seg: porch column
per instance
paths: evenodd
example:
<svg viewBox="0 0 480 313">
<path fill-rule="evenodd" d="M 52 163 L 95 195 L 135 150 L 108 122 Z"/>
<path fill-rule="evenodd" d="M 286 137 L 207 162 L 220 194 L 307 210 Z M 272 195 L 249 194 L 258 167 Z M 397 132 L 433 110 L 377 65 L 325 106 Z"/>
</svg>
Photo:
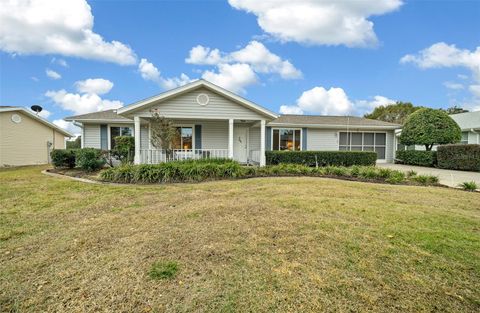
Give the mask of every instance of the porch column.
<svg viewBox="0 0 480 313">
<path fill-rule="evenodd" d="M 136 164 L 140 164 L 140 141 L 141 143 L 140 136 L 141 133 L 140 128 L 140 118 L 139 116 L 135 116 L 134 119 L 134 132 L 135 150 L 134 163 Z"/>
<path fill-rule="evenodd" d="M 229 123 L 228 140 L 228 157 L 231 159 L 233 159 L 233 133 L 234 123 L 234 119 L 229 119 Z"/>
<path fill-rule="evenodd" d="M 265 132 L 266 124 L 265 120 L 261 120 L 260 131 L 260 166 L 264 166 L 266 165 L 265 154 Z"/>
</svg>

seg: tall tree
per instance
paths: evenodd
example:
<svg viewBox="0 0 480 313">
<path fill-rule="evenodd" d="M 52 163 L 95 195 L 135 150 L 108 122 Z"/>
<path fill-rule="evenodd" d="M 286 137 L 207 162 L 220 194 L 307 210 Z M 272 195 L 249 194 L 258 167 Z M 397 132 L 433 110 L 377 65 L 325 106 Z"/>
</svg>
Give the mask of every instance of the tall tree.
<svg viewBox="0 0 480 313">
<path fill-rule="evenodd" d="M 407 119 L 403 127 L 400 137 L 400 143 L 408 146 L 411 145 L 424 145 L 427 151 L 431 151 L 433 145 L 440 144 L 458 143 L 461 139 L 461 130 L 457 123 L 444 111 L 430 108 L 422 108 L 411 114 Z"/>
<path fill-rule="evenodd" d="M 389 105 L 376 107 L 372 112 L 364 115 L 365 118 L 374 119 L 392 123 L 403 124 L 409 115 L 422 107 L 415 106 L 409 102 L 404 102 L 398 101 L 394 104 Z"/>
<path fill-rule="evenodd" d="M 469 111 L 460 107 L 457 107 L 456 105 L 454 106 L 449 108 L 445 110 L 447 114 L 453 114 L 464 113 L 469 112 Z"/>
</svg>

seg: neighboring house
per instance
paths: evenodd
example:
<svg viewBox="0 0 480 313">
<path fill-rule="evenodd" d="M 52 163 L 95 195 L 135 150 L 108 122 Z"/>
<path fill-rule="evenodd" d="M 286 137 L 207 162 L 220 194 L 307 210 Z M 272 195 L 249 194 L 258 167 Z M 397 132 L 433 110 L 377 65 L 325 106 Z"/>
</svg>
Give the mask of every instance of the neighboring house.
<svg viewBox="0 0 480 313">
<path fill-rule="evenodd" d="M 462 135 L 460 143 L 465 144 L 480 144 L 480 111 L 476 111 L 472 112 L 460 113 L 448 115 L 458 124 L 462 131 Z M 425 146 L 418 145 L 414 145 L 407 147 L 399 143 L 398 139 L 401 133 L 401 129 L 395 131 L 396 136 L 397 140 L 397 150 L 425 150 Z M 433 146 L 431 150 L 436 150 L 437 146 Z"/>
<path fill-rule="evenodd" d="M 451 118 L 457 122 L 460 127 L 462 131 L 462 136 L 461 143 L 468 144 L 480 144 L 480 111 L 471 112 L 461 113 L 450 115 Z"/>
<path fill-rule="evenodd" d="M 0 166 L 11 166 L 41 164 L 47 164 L 50 160 L 49 152 L 53 149 L 65 149 L 66 145 L 66 138 L 74 136 L 73 135 L 27 109 L 19 107 L 0 106 Z"/>
<path fill-rule="evenodd" d="M 153 147 L 150 138 L 150 123 L 152 116 L 152 111 L 173 121 L 178 128 L 178 136 L 174 142 L 170 159 L 177 159 L 211 157 L 229 157 L 243 163 L 265 164 L 265 150 L 334 150 L 376 151 L 380 162 L 391 162 L 394 157 L 394 132 L 400 125 L 357 117 L 335 116 L 278 115 L 246 99 L 204 80 L 199 80 L 183 86 L 119 109 L 66 117 L 65 121 L 71 121 L 82 128 L 82 147 L 90 147 L 108 150 L 113 148 L 115 135 L 135 136 L 135 163 L 155 163 L 167 161 L 167 156 L 164 150 Z"/>
</svg>

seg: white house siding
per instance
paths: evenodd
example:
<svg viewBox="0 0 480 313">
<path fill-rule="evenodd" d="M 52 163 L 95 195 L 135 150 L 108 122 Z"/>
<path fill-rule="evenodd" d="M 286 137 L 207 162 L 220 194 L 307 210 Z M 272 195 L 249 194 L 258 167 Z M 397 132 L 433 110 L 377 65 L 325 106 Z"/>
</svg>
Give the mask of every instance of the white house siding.
<svg viewBox="0 0 480 313">
<path fill-rule="evenodd" d="M 387 131 L 386 140 L 386 161 L 389 162 L 393 162 L 395 155 L 395 150 L 396 148 L 394 144 L 394 131 Z"/>
<path fill-rule="evenodd" d="M 480 142 L 480 134 L 472 132 L 469 132 L 468 135 L 468 144 L 479 144 Z"/>
<path fill-rule="evenodd" d="M 236 119 L 255 120 L 265 119 L 266 118 L 246 107 L 217 94 L 206 89 L 201 88 L 165 101 L 135 113 L 144 116 L 150 116 L 150 109 L 158 109 L 159 114 L 166 117 L 175 118 L 195 118 L 218 119 L 227 119 L 232 118 Z M 209 103 L 203 106 L 197 103 L 196 98 L 201 93 L 207 94 L 209 98 Z"/>
<path fill-rule="evenodd" d="M 98 124 L 84 124 L 84 129 L 83 133 L 84 137 L 84 147 L 87 148 L 95 148 L 99 149 L 101 148 L 101 144 L 100 125 Z"/>
<path fill-rule="evenodd" d="M 253 151 L 260 150 L 260 127 L 253 127 L 249 128 L 249 151 Z"/>
<path fill-rule="evenodd" d="M 339 150 L 338 135 L 339 130 L 328 130 L 308 128 L 307 131 L 307 150 L 316 151 L 332 151 Z"/>
<path fill-rule="evenodd" d="M 149 126 L 147 125 L 142 125 L 140 129 L 140 145 L 141 149 L 149 149 Z"/>
</svg>

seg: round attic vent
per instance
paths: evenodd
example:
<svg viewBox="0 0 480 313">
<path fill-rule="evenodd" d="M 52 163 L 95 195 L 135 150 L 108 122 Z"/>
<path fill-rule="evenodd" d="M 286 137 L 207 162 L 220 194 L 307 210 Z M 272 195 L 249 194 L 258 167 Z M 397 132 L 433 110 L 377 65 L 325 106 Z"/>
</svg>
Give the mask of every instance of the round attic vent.
<svg viewBox="0 0 480 313">
<path fill-rule="evenodd" d="M 204 106 L 208 104 L 209 102 L 209 98 L 207 94 L 202 93 L 198 95 L 196 99 L 197 103 Z"/>
<path fill-rule="evenodd" d="M 11 118 L 12 122 L 17 123 L 17 124 L 21 122 L 22 120 L 21 116 L 17 114 L 12 114 Z"/>
</svg>

